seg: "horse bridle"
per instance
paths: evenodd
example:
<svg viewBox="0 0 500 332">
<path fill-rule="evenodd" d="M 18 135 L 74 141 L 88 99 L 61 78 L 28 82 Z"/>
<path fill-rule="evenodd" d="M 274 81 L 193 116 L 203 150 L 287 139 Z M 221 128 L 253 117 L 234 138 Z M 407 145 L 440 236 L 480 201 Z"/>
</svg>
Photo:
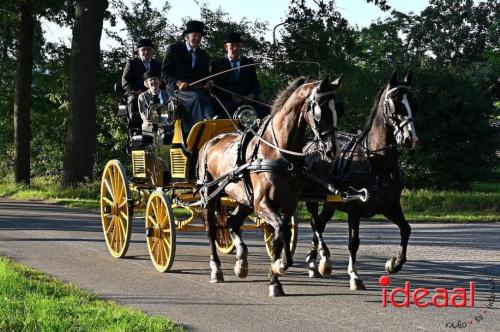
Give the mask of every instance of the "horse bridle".
<svg viewBox="0 0 500 332">
<path fill-rule="evenodd" d="M 320 123 L 322 115 L 322 106 L 327 102 L 329 103 L 336 100 L 334 98 L 335 91 L 329 91 L 321 93 L 318 93 L 318 87 L 315 87 L 313 93 L 309 96 L 306 108 L 306 114 L 312 111 L 313 117 L 313 123 L 309 124 L 315 136 L 313 140 L 317 143 L 318 148 L 321 153 L 325 152 L 326 148 L 325 144 L 322 138 L 335 132 L 337 128 L 335 123 L 324 131 L 320 131 Z M 320 103 L 318 102 L 321 98 L 332 95 L 333 97 L 327 99 Z M 334 108 L 330 107 L 332 113 L 337 113 L 335 106 Z M 336 118 L 338 114 L 334 114 L 334 118 Z"/>
<path fill-rule="evenodd" d="M 390 96 L 392 93 L 400 89 L 409 90 L 408 86 L 400 85 L 395 87 L 388 90 L 385 95 L 385 98 L 383 103 L 384 107 L 384 117 L 394 128 L 394 135 L 397 139 L 397 137 L 403 135 L 403 129 L 408 125 L 414 121 L 413 117 L 408 116 L 404 121 L 400 121 L 396 114 L 396 108 L 393 100 Z"/>
</svg>

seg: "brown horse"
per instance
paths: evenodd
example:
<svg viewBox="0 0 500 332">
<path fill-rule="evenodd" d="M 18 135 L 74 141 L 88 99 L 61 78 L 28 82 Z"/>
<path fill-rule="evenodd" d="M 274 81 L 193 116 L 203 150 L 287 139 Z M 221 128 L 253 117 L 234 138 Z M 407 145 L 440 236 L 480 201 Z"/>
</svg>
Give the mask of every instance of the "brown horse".
<svg viewBox="0 0 500 332">
<path fill-rule="evenodd" d="M 399 227 L 401 238 L 399 255 L 388 260 L 385 267 L 388 273 L 397 273 L 406 261 L 406 251 L 411 229 L 403 214 L 400 202 L 400 197 L 403 186 L 398 160 L 398 145 L 413 149 L 418 141 L 412 116 L 415 107 L 410 90 L 411 74 L 409 72 L 401 83 L 398 79 L 395 71 L 389 83 L 380 90 L 375 99 L 365 130 L 343 149 L 341 156 L 336 162 L 328 164 L 312 154 L 306 160 L 308 167 L 321 177 L 330 177 L 340 189 L 351 186 L 358 189 L 368 188 L 369 198 L 366 202 L 354 201 L 346 202 L 324 203 L 322 212 L 318 215 L 318 202 L 307 203 L 308 210 L 311 214 L 311 224 L 313 231 L 313 244 L 305 260 L 309 265 L 309 276 L 313 277 L 331 273 L 330 254 L 322 236 L 327 221 L 331 219 L 336 209 L 343 211 L 348 213 L 350 260 L 348 270 L 350 277 L 350 289 L 356 290 L 365 288 L 356 270 L 356 255 L 359 245 L 359 225 L 361 216 L 365 218 L 381 213 Z M 320 265 L 318 270 L 316 263 L 318 249 L 320 256 Z M 305 188 L 307 193 L 315 188 Z"/>
<path fill-rule="evenodd" d="M 247 248 L 241 237 L 240 227 L 247 216 L 254 211 L 274 229 L 273 256 L 270 271 L 270 296 L 280 296 L 285 294 L 278 279 L 292 264 L 290 245 L 291 231 L 289 222 L 296 208 L 303 184 L 301 172 L 304 160 L 302 150 L 305 144 L 306 127 L 310 127 L 323 154 L 332 160 L 338 152 L 335 133 L 337 112 L 341 107 L 334 93 L 341 81 L 341 77 L 332 83 L 325 79 L 320 82 L 306 82 L 304 78 L 297 79 L 277 97 L 272 107 L 271 114 L 261 122 L 257 133 L 248 136 L 236 133 L 231 133 L 219 135 L 208 141 L 200 150 L 198 162 L 198 180 L 202 187 L 201 192 L 202 200 L 206 203 L 202 207 L 202 214 L 208 226 L 208 236 L 211 246 L 210 264 L 211 268 L 211 282 L 223 282 L 223 276 L 215 244 L 216 232 L 215 215 L 218 204 L 217 188 L 212 185 L 225 186 L 224 191 L 239 204 L 227 221 L 231 235 L 236 246 L 236 259 L 235 272 L 238 277 L 245 278 L 248 273 Z M 226 184 L 219 180 L 230 179 Z M 285 253 L 281 259 L 283 248 Z"/>
</svg>

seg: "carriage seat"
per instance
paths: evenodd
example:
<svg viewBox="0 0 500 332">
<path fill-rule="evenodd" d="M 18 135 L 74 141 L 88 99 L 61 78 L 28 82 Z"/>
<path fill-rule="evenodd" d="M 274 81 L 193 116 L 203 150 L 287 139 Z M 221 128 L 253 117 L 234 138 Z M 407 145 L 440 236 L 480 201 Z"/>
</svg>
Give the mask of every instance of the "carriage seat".
<svg viewBox="0 0 500 332">
<path fill-rule="evenodd" d="M 200 149 L 207 141 L 216 136 L 220 134 L 234 132 L 236 131 L 230 119 L 215 119 L 209 120 L 201 121 L 195 124 L 191 129 L 187 138 L 184 143 L 184 146 L 187 152 L 191 153 Z"/>
</svg>

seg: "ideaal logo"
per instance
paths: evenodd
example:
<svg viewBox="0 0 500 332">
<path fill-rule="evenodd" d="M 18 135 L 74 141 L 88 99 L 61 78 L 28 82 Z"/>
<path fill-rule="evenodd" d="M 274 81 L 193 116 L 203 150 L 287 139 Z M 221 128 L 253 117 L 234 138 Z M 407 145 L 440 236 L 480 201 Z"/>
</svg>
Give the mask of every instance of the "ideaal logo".
<svg viewBox="0 0 500 332">
<path fill-rule="evenodd" d="M 390 278 L 384 275 L 379 278 L 379 283 L 382 287 L 382 306 L 386 308 L 388 303 L 394 307 L 410 307 L 410 302 L 419 307 L 426 307 L 432 304 L 435 307 L 474 307 L 475 289 L 474 281 L 469 281 L 469 288 L 455 288 L 451 290 L 444 288 L 436 288 L 432 291 L 426 288 L 417 288 L 413 290 L 411 288 L 410 282 L 406 280 L 404 288 L 394 288 L 388 292 L 387 288 L 390 284 Z M 401 302 L 396 301 L 396 295 L 404 295 L 404 300 Z"/>
</svg>

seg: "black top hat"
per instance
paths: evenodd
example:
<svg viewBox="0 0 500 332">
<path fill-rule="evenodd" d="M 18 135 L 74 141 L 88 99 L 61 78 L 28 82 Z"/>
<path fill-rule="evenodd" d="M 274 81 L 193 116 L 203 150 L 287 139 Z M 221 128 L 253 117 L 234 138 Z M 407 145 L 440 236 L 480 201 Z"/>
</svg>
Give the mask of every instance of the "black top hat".
<svg viewBox="0 0 500 332">
<path fill-rule="evenodd" d="M 196 21 L 189 21 L 186 23 L 186 27 L 184 31 L 183 32 L 183 36 L 192 32 L 197 32 L 203 34 L 201 35 L 205 35 L 205 30 L 204 32 L 205 25 L 202 23 L 204 22 Z"/>
<path fill-rule="evenodd" d="M 223 39 L 223 43 L 240 42 L 241 42 L 241 37 L 240 33 L 234 32 L 227 32 L 226 34 L 225 32 Z"/>
<path fill-rule="evenodd" d="M 150 71 L 146 71 L 143 75 L 143 80 L 146 81 L 147 79 L 154 78 L 160 78 L 160 72 L 155 70 L 148 70 Z"/>
<path fill-rule="evenodd" d="M 137 45 L 137 49 L 138 49 L 142 47 L 149 47 L 154 48 L 154 46 L 151 40 L 149 39 L 140 39 Z"/>
</svg>

